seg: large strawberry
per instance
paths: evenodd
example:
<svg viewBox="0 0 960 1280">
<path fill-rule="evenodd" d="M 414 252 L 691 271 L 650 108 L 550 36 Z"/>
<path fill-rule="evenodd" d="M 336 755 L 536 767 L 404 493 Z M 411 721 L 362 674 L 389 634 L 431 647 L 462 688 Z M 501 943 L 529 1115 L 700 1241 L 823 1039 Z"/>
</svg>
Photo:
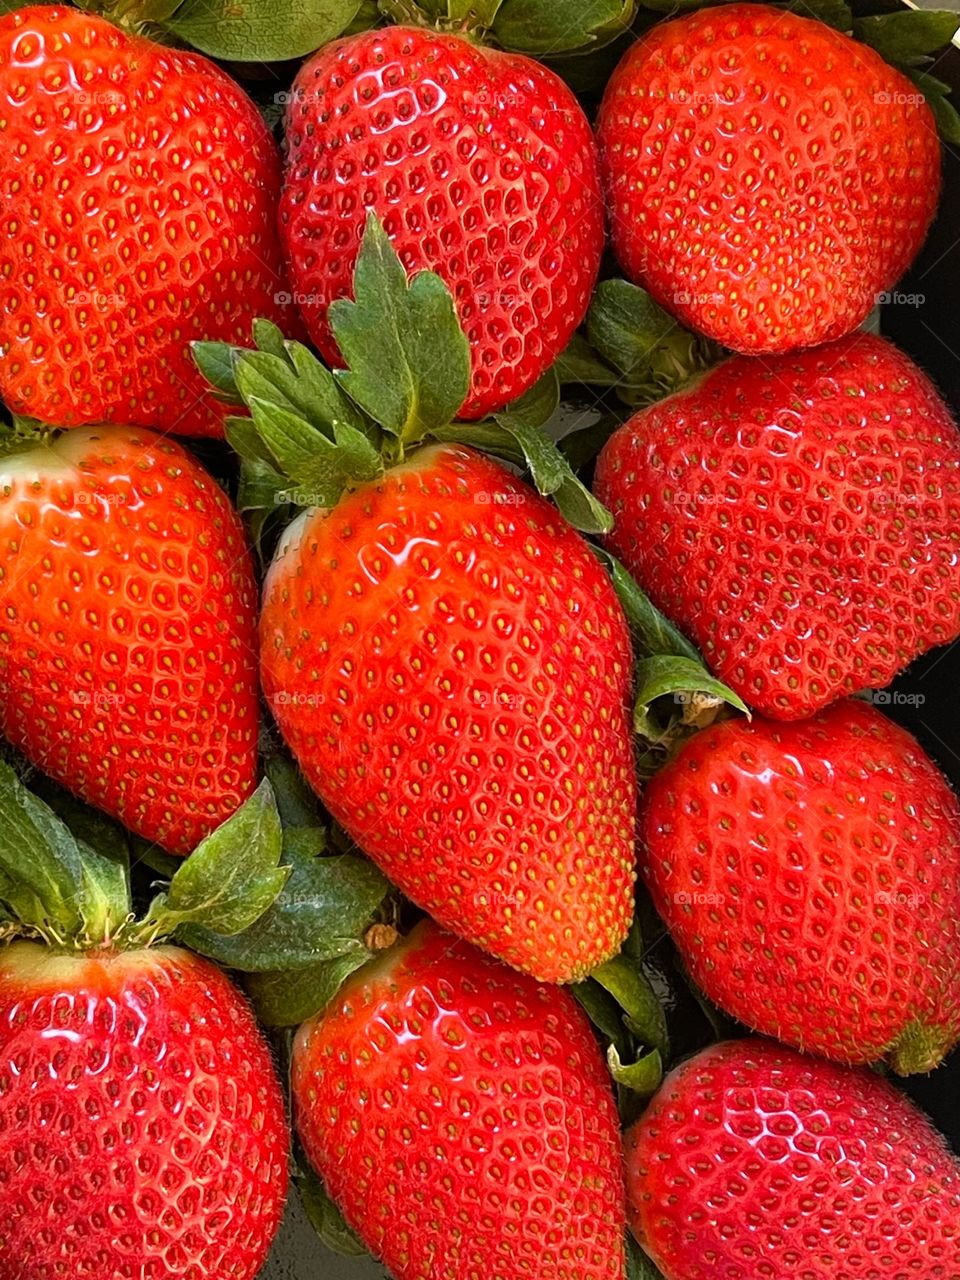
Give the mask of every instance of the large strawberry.
<svg viewBox="0 0 960 1280">
<path fill-rule="evenodd" d="M 956 1280 L 960 1255 L 960 1166 L 927 1118 L 879 1076 L 810 1059 L 766 1041 L 746 1040 L 716 1044 L 675 1069 L 641 1120 L 628 1131 L 625 1139 L 629 1216 L 634 1235 L 668 1280 L 714 1280 L 718 1277 L 763 1280 L 793 1275 L 811 1280 Z"/>
<path fill-rule="evenodd" d="M 960 433 L 927 377 L 905 356 L 882 339 L 859 334 L 819 350 L 770 360 L 730 359 L 673 396 L 638 413 L 607 443 L 598 462 L 596 492 L 616 517 L 611 544 L 656 604 L 693 636 L 716 674 L 764 714 L 785 720 L 805 716 L 845 693 L 885 684 L 917 655 L 960 634 Z"/>
<path fill-rule="evenodd" d="M 300 1028 L 293 1050 L 292 1084 L 297 1126 L 307 1153 L 352 1227 L 398 1280 L 445 1280 L 449 1277 L 489 1277 L 493 1280 L 622 1280 L 624 1213 L 619 1125 L 607 1071 L 586 1017 L 571 994 L 516 974 L 425 921 L 410 937 L 351 977 L 324 1012 Z"/>
<path fill-rule="evenodd" d="M 196 373 L 188 352 L 191 339 L 246 340 L 256 315 L 282 320 L 284 285 L 275 223 L 281 170 L 275 144 L 255 107 L 233 81 L 205 58 L 160 46 L 68 6 L 25 8 L 0 19 L 0 393 L 15 411 L 61 426 L 103 422 L 130 423 L 191 435 L 222 435 L 224 409 Z"/>
<path fill-rule="evenodd" d="M 293 285 L 310 333 L 329 362 L 339 357 L 327 316 L 329 302 L 351 292 L 352 274 L 368 209 L 377 212 L 407 269 L 432 268 L 451 287 L 472 351 L 472 377 L 462 416 L 477 419 L 526 392 L 562 351 L 585 315 L 599 266 L 603 240 L 603 214 L 596 149 L 589 125 L 574 95 L 552 71 L 525 56 L 486 48 L 460 36 L 407 27 L 394 27 L 349 37 L 326 46 L 303 66 L 295 83 L 287 113 L 288 154 L 281 206 L 281 231 Z"/>
<path fill-rule="evenodd" d="M 9 441 L 12 450 L 0 459 L 0 730 L 34 763 L 80 796 L 119 818 L 126 826 L 174 853 L 185 854 L 249 795 L 255 780 L 258 721 L 256 663 L 256 583 L 242 523 L 218 485 L 181 446 L 140 429 L 108 427 L 79 429 L 39 441 Z"/>
<path fill-rule="evenodd" d="M 432 438 L 473 442 L 522 459 L 526 449 L 541 486 L 589 529 L 607 522 L 551 444 L 519 417 L 476 428 L 449 422 L 469 379 L 469 353 L 448 293 L 434 274 L 421 273 L 410 286 L 381 229 L 371 219 L 357 271 L 357 301 L 334 304 L 334 326 L 352 367 L 336 379 L 295 343 L 232 354 L 235 385 L 254 415 L 230 436 L 247 461 L 246 505 L 272 501 L 309 507 L 286 531 L 266 580 L 261 625 L 261 675 L 266 697 L 308 780 L 334 815 L 398 886 L 443 924 L 535 976 L 554 981 L 574 980 L 617 951 L 632 915 L 635 779 L 626 711 L 632 658 L 626 621 L 610 584 L 591 550 L 552 505 L 500 465 L 463 446 L 424 444 Z M 220 356 L 209 365 L 229 390 Z"/>
<path fill-rule="evenodd" d="M 918 253 L 936 208 L 940 181 L 940 151 L 934 116 L 913 83 L 868 47 L 824 24 L 771 6 L 739 3 L 704 9 L 654 26 L 628 51 L 607 86 L 598 125 L 614 247 L 625 271 L 686 324 L 738 351 L 785 352 L 837 338 L 855 329 Z"/>
<path fill-rule="evenodd" d="M 929 1071 L 960 1037 L 960 807 L 948 784 L 911 735 L 867 704 L 850 699 L 808 721 L 789 725 L 736 718 L 696 734 L 646 789 L 641 810 L 642 868 L 655 901 L 694 977 L 715 1002 L 751 1026 L 789 1043 L 840 1061 L 865 1064 L 887 1055 L 899 1072 Z"/>
<path fill-rule="evenodd" d="M 150 945 L 189 921 L 238 931 L 260 914 L 282 886 L 279 824 L 266 791 L 196 851 L 140 923 L 133 919 L 126 879 L 128 870 L 118 841 L 95 850 L 72 834 L 48 808 L 22 789 L 6 765 L 0 767 L 0 896 L 4 933 L 27 936 L 0 949 L 0 1274 L 7 1280 L 93 1280 L 134 1276 L 160 1280 L 254 1280 L 265 1259 L 281 1218 L 288 1177 L 288 1136 L 283 1100 L 267 1046 L 243 997 L 217 967 L 176 945 Z"/>
</svg>

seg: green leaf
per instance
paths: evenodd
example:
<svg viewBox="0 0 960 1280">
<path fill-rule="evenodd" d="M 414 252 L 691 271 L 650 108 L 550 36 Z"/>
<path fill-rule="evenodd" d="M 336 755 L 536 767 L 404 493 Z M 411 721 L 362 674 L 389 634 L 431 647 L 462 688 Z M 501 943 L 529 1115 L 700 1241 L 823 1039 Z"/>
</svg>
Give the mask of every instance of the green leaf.
<svg viewBox="0 0 960 1280">
<path fill-rule="evenodd" d="M 702 662 L 699 652 L 685 637 L 653 604 L 621 563 L 606 550 L 594 546 L 594 550 L 607 569 L 640 651 L 647 655 L 669 654 L 687 658 L 696 663 Z"/>
<path fill-rule="evenodd" d="M 379 220 L 370 211 L 354 275 L 354 300 L 337 299 L 329 308 L 329 320 L 348 369 L 335 375 L 352 399 L 392 435 L 404 443 L 415 443 L 435 429 L 450 423 L 468 394 L 470 379 L 470 353 L 468 341 L 458 323 L 452 296 L 443 281 L 432 272 L 421 271 L 408 282 L 406 272 Z"/>
<path fill-rule="evenodd" d="M 615 1045 L 611 1045 L 607 1052 L 607 1061 L 610 1072 L 617 1084 L 643 1097 L 650 1097 L 658 1089 L 663 1077 L 663 1068 L 660 1052 L 656 1049 L 651 1050 L 632 1063 L 625 1064 L 621 1062 L 619 1053 Z"/>
<path fill-rule="evenodd" d="M 609 1040 L 616 1043 L 624 1052 L 629 1042 L 626 1035 L 622 1012 L 616 1000 L 598 984 L 588 978 L 572 986 L 571 991 L 595 1027 Z"/>
<path fill-rule="evenodd" d="M 25 926 L 49 926 L 65 938 L 79 938 L 83 925 L 81 906 L 84 888 L 84 868 L 76 840 L 68 828 L 49 807 L 30 793 L 22 784 L 13 768 L 4 761 L 0 763 L 0 872 L 3 899 L 12 914 Z"/>
<path fill-rule="evenodd" d="M 634 716 L 634 730 L 655 740 L 663 733 L 651 718 L 651 704 L 661 697 L 672 697 L 678 708 L 705 708 L 707 704 L 720 705 L 725 703 L 750 716 L 749 709 L 740 697 L 727 686 L 712 676 L 699 660 L 667 654 L 659 654 L 641 660 L 636 665 L 636 698 Z"/>
<path fill-rule="evenodd" d="M 201 843 L 176 871 L 166 891 L 155 899 L 144 921 L 131 934 L 141 945 L 170 935 L 188 925 L 198 925 L 216 932 L 231 935 L 250 927 L 272 904 L 288 879 L 289 868 L 279 866 L 282 849 L 282 831 L 270 783 L 265 779 L 244 804 Z"/>
<path fill-rule="evenodd" d="M 786 7 L 799 16 L 812 18 L 849 35 L 853 30 L 853 13 L 846 0 L 794 0 Z"/>
<path fill-rule="evenodd" d="M 185 0 L 164 25 L 186 43 L 215 58 L 238 62 L 274 62 L 303 57 L 339 36 L 354 18 L 359 7 L 359 0 Z"/>
<path fill-rule="evenodd" d="M 574 334 L 568 346 L 555 363 L 554 370 L 562 385 L 574 384 L 601 387 L 615 387 L 620 381 L 622 375 L 601 360 L 585 336 L 578 332 Z"/>
<path fill-rule="evenodd" d="M 290 971 L 250 974 L 246 980 L 246 986 L 259 1019 L 265 1026 L 274 1028 L 299 1025 L 324 1009 L 333 998 L 347 977 L 372 957 L 369 952 L 351 953 L 308 967 Z"/>
<path fill-rule="evenodd" d="M 180 927 L 177 937 L 185 944 L 225 966 L 245 972 L 265 972 L 304 968 L 342 956 L 353 955 L 364 961 L 368 956 L 361 937 L 390 888 L 387 881 L 369 860 L 351 855 L 321 856 L 325 843 L 324 830 L 285 831 L 283 865 L 290 867 L 289 877 L 276 899 L 259 918 L 240 933 L 230 937 L 198 926 Z"/>
<path fill-rule="evenodd" d="M 559 442 L 559 448 L 575 473 L 579 473 L 596 459 L 603 447 L 621 424 L 613 414 L 602 414 L 586 426 L 564 436 Z"/>
<path fill-rule="evenodd" d="M 299 416 L 319 431 L 328 434 L 335 423 L 345 423 L 365 434 L 369 429 L 368 420 L 342 391 L 332 373 L 302 343 L 284 342 L 280 351 L 241 351 L 234 356 L 237 385 L 245 401 L 255 398 L 279 407 Z"/>
<path fill-rule="evenodd" d="M 871 47 L 887 61 L 900 67 L 913 67 L 951 43 L 960 26 L 960 13 L 944 9 L 904 9 L 881 15 L 858 18 L 854 23 L 854 33 L 857 38 Z"/>
<path fill-rule="evenodd" d="M 260 352 L 274 356 L 284 362 L 287 357 L 285 336 L 279 327 L 273 322 L 264 318 L 256 318 L 253 324 L 253 336 L 254 344 Z"/>
<path fill-rule="evenodd" d="M 193 359 L 204 378 L 218 391 L 235 403 L 241 403 L 241 397 L 236 383 L 234 367 L 234 354 L 237 349 L 226 343 L 205 341 L 193 341 L 191 345 Z"/>
<path fill-rule="evenodd" d="M 950 99 L 951 86 L 927 73 L 906 69 L 905 73 L 923 94 L 935 118 L 939 134 L 945 141 L 955 144 L 960 144 L 960 115 Z"/>
<path fill-rule="evenodd" d="M 590 977 L 612 996 L 627 1015 L 629 1029 L 646 1046 L 658 1049 L 665 1059 L 670 1055 L 665 1013 L 639 963 L 625 956 L 620 955 L 593 970 Z"/>
<path fill-rule="evenodd" d="M 534 484 L 540 493 L 546 496 L 552 496 L 559 510 L 573 527 L 587 533 L 600 534 L 609 532 L 613 525 L 612 516 L 576 476 L 557 444 L 537 428 L 531 426 L 521 418 L 508 413 L 496 415 L 497 424 L 511 437 L 515 447 L 521 452 Z"/>
<path fill-rule="evenodd" d="M 288 828 L 299 828 L 314 829 L 320 825 L 320 812 L 317 800 L 297 766 L 284 754 L 274 752 L 267 755 L 264 764 L 264 770 L 271 783 L 283 827 L 286 835 Z"/>
<path fill-rule="evenodd" d="M 494 35 L 502 47 L 540 57 L 555 55 L 587 47 L 597 47 L 615 40 L 629 29 L 636 9 L 635 0 L 504 0 L 493 26 Z"/>
<path fill-rule="evenodd" d="M 626 1280 L 663 1280 L 662 1274 L 655 1265 L 641 1249 L 632 1236 L 628 1234 L 627 1243 L 627 1263 Z"/>
<path fill-rule="evenodd" d="M 522 422 L 534 430 L 544 427 L 559 407 L 560 399 L 560 385 L 555 369 L 551 366 L 534 386 L 521 397 L 511 403 L 498 417 L 505 417 Z"/>
<path fill-rule="evenodd" d="M 304 1160 L 293 1176 L 306 1215 L 323 1244 L 334 1252 L 344 1256 L 358 1257 L 367 1254 L 365 1247 L 345 1221 L 339 1209 L 328 1194 L 322 1181 Z"/>
</svg>

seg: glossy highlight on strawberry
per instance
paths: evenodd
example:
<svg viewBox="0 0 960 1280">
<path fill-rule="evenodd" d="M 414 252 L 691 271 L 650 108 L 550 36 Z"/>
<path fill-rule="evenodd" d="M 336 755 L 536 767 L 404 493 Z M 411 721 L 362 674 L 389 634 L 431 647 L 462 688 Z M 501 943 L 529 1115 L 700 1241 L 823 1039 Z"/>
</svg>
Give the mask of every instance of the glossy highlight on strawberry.
<svg viewBox="0 0 960 1280">
<path fill-rule="evenodd" d="M 926 1117 L 880 1077 L 808 1058 L 764 1040 L 740 1040 L 711 1046 L 670 1073 L 655 1100 L 625 1137 L 629 1215 L 634 1234 L 667 1280 L 770 1279 L 792 1275 L 808 1280 L 955 1280 L 960 1252 L 960 1164 Z"/>
<path fill-rule="evenodd" d="M 805 1050 L 847 1063 L 870 1063 L 887 1056 L 896 1070 L 905 1073 L 931 1070 L 960 1038 L 960 806 L 947 781 L 911 735 L 868 704 L 850 699 L 796 725 L 733 719 L 696 734 L 644 791 L 640 832 L 642 875 L 694 979 L 713 1001 L 751 1027 Z"/>
<path fill-rule="evenodd" d="M 141 429 L 81 428 L 0 459 L 0 728 L 7 740 L 58 782 L 172 853 L 187 854 L 253 791 L 257 768 L 256 589 L 251 558 L 241 521 L 218 485 L 182 447 Z"/>
<path fill-rule="evenodd" d="M 295 335 L 300 327 L 293 310 L 280 304 L 286 292 L 276 227 L 281 168 L 276 145 L 252 102 L 230 78 L 209 60 L 128 34 L 104 19 L 63 6 L 35 6 L 0 18 L 0 393 L 11 410 L 60 427 L 114 422 L 197 436 L 221 436 L 227 410 L 205 387 L 188 353 L 191 339 L 247 341 L 254 318 L 267 316 Z"/>
<path fill-rule="evenodd" d="M 706 8 L 651 27 L 625 55 L 606 88 L 598 126 L 613 245 L 624 271 L 686 325 L 734 350 L 752 353 L 790 352 L 841 337 L 855 329 L 914 260 L 933 218 L 940 188 L 940 144 L 933 114 L 914 83 L 870 48 L 821 22 L 767 5 L 738 3 Z"/>
<path fill-rule="evenodd" d="M 502 1280 L 623 1280 L 624 1208 L 619 1125 L 606 1069 L 588 1020 L 571 994 L 509 970 L 426 922 L 405 941 L 350 978 L 324 1013 L 302 1027 L 294 1044 L 292 1078 L 297 1127 L 309 1157 L 349 1222 L 397 1280 L 445 1280 L 446 1276 L 487 1276 Z"/>
<path fill-rule="evenodd" d="M 308 511 L 288 529 L 265 583 L 261 630 L 261 677 L 267 700 L 307 779 L 333 815 L 400 889 L 444 925 L 517 967 L 548 981 L 574 981 L 616 952 L 627 932 L 633 909 L 635 777 L 626 710 L 631 668 L 630 642 L 624 615 L 599 561 L 552 506 L 499 465 L 465 448 L 437 447 L 420 450 L 402 465 L 347 494 L 332 511 Z"/>
<path fill-rule="evenodd" d="M 156 1280 L 201 1276 L 206 1280 L 253 1280 L 263 1264 L 281 1219 L 288 1179 L 286 1122 L 282 1097 L 266 1045 L 242 996 L 213 964 L 174 947 L 83 957 L 53 954 L 31 942 L 19 942 L 0 951 L 0 1274 L 19 1280 L 91 1280 L 134 1275 Z"/>
<path fill-rule="evenodd" d="M 379 215 L 407 271 L 434 270 L 450 287 L 473 355 L 472 383 L 460 416 L 477 419 L 524 394 L 557 358 L 586 314 L 603 247 L 603 212 L 596 147 L 585 115 L 568 87 L 546 66 L 520 55 L 484 48 L 457 36 L 395 26 L 336 41 L 320 50 L 298 73 L 287 114 L 288 152 L 280 214 L 281 233 L 296 297 L 313 340 L 330 363 L 339 355 L 326 316 L 331 300 L 351 295 L 352 276 L 368 209 Z"/>
<path fill-rule="evenodd" d="M 652 599 L 698 646 L 711 669 L 757 711 L 782 720 L 807 716 L 844 694 L 885 685 L 917 656 L 960 635 L 960 435 L 949 411 L 926 376 L 902 353 L 881 338 L 859 333 L 830 346 L 793 356 L 755 361 L 741 356 L 722 363 L 679 393 L 636 413 L 607 443 L 598 461 L 595 492 L 616 518 L 609 544 Z"/>
</svg>

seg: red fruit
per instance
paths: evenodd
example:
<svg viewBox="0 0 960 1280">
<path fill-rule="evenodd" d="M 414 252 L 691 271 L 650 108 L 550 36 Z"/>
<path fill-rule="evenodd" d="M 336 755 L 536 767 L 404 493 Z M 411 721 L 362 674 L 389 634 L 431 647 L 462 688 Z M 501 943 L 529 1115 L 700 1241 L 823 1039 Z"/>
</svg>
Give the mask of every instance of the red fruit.
<svg viewBox="0 0 960 1280">
<path fill-rule="evenodd" d="M 572 981 L 618 951 L 632 916 L 635 777 L 626 710 L 631 668 L 629 633 L 614 592 L 596 557 L 551 505 L 498 465 L 464 448 L 426 448 L 378 482 L 356 488 L 330 512 L 312 510 L 291 526 L 267 577 L 261 623 L 261 676 L 279 725 L 311 784 L 336 818 L 399 887 L 443 925 L 544 981 Z"/>
<path fill-rule="evenodd" d="M 45 772 L 134 831 L 174 853 L 187 854 L 253 791 L 257 764 L 256 583 L 241 521 L 216 483 L 180 446 L 139 429 L 80 429 L 0 460 L 0 729 L 7 739 Z"/>
<path fill-rule="evenodd" d="M 623 1280 L 624 1193 L 618 1119 L 604 1062 L 589 1023 L 572 995 L 512 972 L 426 921 L 404 942 L 352 976 L 326 1011 L 300 1028 L 293 1049 L 292 1086 L 298 1131 L 308 1155 L 350 1224 L 397 1280 L 446 1280 L 450 1276 L 523 1280 Z"/>
<path fill-rule="evenodd" d="M 960 1166 L 928 1119 L 880 1077 L 807 1058 L 763 1040 L 740 1040 L 712 1046 L 670 1073 L 647 1112 L 625 1135 L 629 1216 L 633 1233 L 668 1280 L 771 1280 L 789 1276 L 812 1280 L 956 1280 L 960 1243 Z"/>
<path fill-rule="evenodd" d="M 189 435 L 222 435 L 226 407 L 217 401 L 194 366 L 188 344 L 194 338 L 246 343 L 258 315 L 291 326 L 276 298 L 285 288 L 275 222 L 281 172 L 275 143 L 253 104 L 231 79 L 204 57 L 157 45 L 69 7 L 30 7 L 0 18 L 0 392 L 10 409 L 56 425 L 131 423 Z"/>
<path fill-rule="evenodd" d="M 480 47 L 456 36 L 396 26 L 339 40 L 324 47 L 300 69 L 287 117 L 288 156 L 281 207 L 281 233 L 297 298 L 312 337 L 329 363 L 339 360 L 327 319 L 329 302 L 352 294 L 352 276 L 368 209 L 378 214 L 408 272 L 428 268 L 440 275 L 454 294 L 460 321 L 474 353 L 471 389 L 460 416 L 477 419 L 524 394 L 556 359 L 587 312 L 603 245 L 603 209 L 595 144 L 587 121 L 574 95 L 554 73 L 530 58 Z"/>
<path fill-rule="evenodd" d="M 787 352 L 843 336 L 856 328 L 917 255 L 936 210 L 940 181 L 940 149 L 934 117 L 913 82 L 883 61 L 873 50 L 824 24 L 764 5 L 732 4 L 696 12 L 653 27 L 627 52 L 607 86 L 598 126 L 613 243 L 623 269 L 684 323 L 731 348 L 747 352 Z"/>
<path fill-rule="evenodd" d="M 243 998 L 215 966 L 175 947 L 86 957 L 52 953 L 37 944 L 19 942 L 0 953 L 0 1274 L 13 1280 L 50 1280 L 136 1276 L 151 1280 L 252 1280 L 262 1265 L 280 1221 L 287 1184 L 287 1136 L 283 1102 L 267 1047 Z"/>
<path fill-rule="evenodd" d="M 861 334 L 820 350 L 763 362 L 738 357 L 718 366 L 683 392 L 641 411 L 612 437 L 599 458 L 595 492 L 616 516 L 610 543 L 657 605 L 695 638 L 711 668 L 753 706 L 778 720 L 805 717 L 840 696 L 887 683 L 919 654 L 960 635 L 960 432 L 929 381 L 906 356 L 881 339 Z"/>
<path fill-rule="evenodd" d="M 947 782 L 910 734 L 864 703 L 848 700 L 796 726 L 734 719 L 698 733 L 648 786 L 641 809 L 642 870 L 653 897 L 695 979 L 717 1004 L 759 1031 L 841 1062 L 867 1063 L 889 1054 L 900 1071 L 929 1071 L 960 1037 L 960 807 Z"/>
</svg>

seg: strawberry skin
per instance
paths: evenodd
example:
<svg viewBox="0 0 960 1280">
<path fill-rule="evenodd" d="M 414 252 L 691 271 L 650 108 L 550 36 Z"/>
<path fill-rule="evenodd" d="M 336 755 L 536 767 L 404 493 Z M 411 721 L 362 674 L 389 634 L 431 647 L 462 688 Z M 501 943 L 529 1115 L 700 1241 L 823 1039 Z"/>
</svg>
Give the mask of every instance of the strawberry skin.
<svg viewBox="0 0 960 1280">
<path fill-rule="evenodd" d="M 293 1050 L 292 1087 L 298 1131 L 307 1153 L 350 1224 L 397 1280 L 448 1280 L 454 1276 L 494 1280 L 623 1280 L 624 1196 L 619 1124 L 606 1068 L 588 1021 L 572 995 L 511 971 L 425 921 L 407 940 L 352 976 L 325 1012 L 300 1028 Z"/>
<path fill-rule="evenodd" d="M 918 655 L 960 635 L 960 432 L 928 379 L 905 355 L 880 338 L 859 334 L 819 350 L 760 362 L 741 357 L 724 362 L 679 394 L 641 411 L 610 439 L 597 464 L 596 493 L 616 517 L 610 544 L 657 605 L 695 639 L 710 667 L 752 706 L 778 720 L 806 717 L 839 696 L 886 684 Z"/>
<path fill-rule="evenodd" d="M 630 925 L 634 871 L 635 777 L 626 713 L 631 667 L 629 635 L 623 613 L 598 560 L 552 506 L 500 466 L 471 451 L 443 446 L 422 450 L 379 482 L 358 488 L 329 513 L 308 511 L 289 531 L 267 577 L 261 623 L 261 673 L 264 690 L 286 740 L 327 808 L 400 888 L 443 925 L 544 981 L 574 981 L 617 951 Z"/>
<path fill-rule="evenodd" d="M 640 820 L 642 873 L 693 977 L 717 1004 L 755 1029 L 840 1062 L 867 1063 L 889 1055 L 896 1070 L 929 1071 L 960 1037 L 960 806 L 944 778 L 911 735 L 865 703 L 846 700 L 806 722 L 786 725 L 760 720 L 733 719 L 696 734 L 650 784 L 643 797 Z"/>
<path fill-rule="evenodd" d="M 253 792 L 257 767 L 256 586 L 242 522 L 217 484 L 181 446 L 142 430 L 109 427 L 76 429 L 26 452 L 0 459 L 0 731 L 45 773 L 172 853 L 187 854 Z"/>
<path fill-rule="evenodd" d="M 914 260 L 935 213 L 940 185 L 940 146 L 933 114 L 913 83 L 866 46 L 817 21 L 764 5 L 732 4 L 696 12 L 653 27 L 628 51 L 608 84 L 599 118 L 598 133 L 615 250 L 625 272 L 685 324 L 737 351 L 777 353 L 815 345 L 852 332 Z"/>
<path fill-rule="evenodd" d="M 926 1116 L 879 1076 L 810 1059 L 770 1042 L 749 1039 L 713 1045 L 671 1072 L 644 1116 L 625 1134 L 628 1210 L 633 1233 L 668 1280 L 770 1280 L 791 1275 L 812 1280 L 957 1280 L 960 1251 L 960 1166 Z"/>
<path fill-rule="evenodd" d="M 210 61 L 127 34 L 98 17 L 60 6 L 25 8 L 0 19 L 0 395 L 14 411 L 59 426 L 109 422 L 140 425 L 188 435 L 222 436 L 226 408 L 214 398 L 193 364 L 188 345 L 193 338 L 248 342 L 254 318 L 264 316 L 295 332 L 299 323 L 277 301 L 285 289 L 276 221 L 281 166 L 275 143 L 250 99 Z"/>
<path fill-rule="evenodd" d="M 251 1280 L 261 1268 L 280 1221 L 288 1180 L 288 1139 L 283 1100 L 266 1045 L 242 996 L 213 964 L 174 947 L 91 958 L 57 955 L 34 943 L 13 943 L 0 956 L 0 1273 L 12 1280 L 138 1276 L 158 1280 Z"/>
<path fill-rule="evenodd" d="M 329 363 L 339 357 L 326 317 L 330 301 L 352 294 L 352 277 L 368 209 L 378 214 L 408 272 L 430 268 L 450 287 L 473 354 L 472 384 L 460 417 L 479 418 L 525 393 L 557 358 L 586 314 L 602 253 L 604 216 L 595 141 L 575 96 L 554 73 L 530 58 L 483 48 L 456 36 L 393 26 L 332 42 L 306 63 L 297 77 L 287 115 L 288 152 L 280 215 L 281 234 L 300 308 L 312 337 Z"/>
</svg>

